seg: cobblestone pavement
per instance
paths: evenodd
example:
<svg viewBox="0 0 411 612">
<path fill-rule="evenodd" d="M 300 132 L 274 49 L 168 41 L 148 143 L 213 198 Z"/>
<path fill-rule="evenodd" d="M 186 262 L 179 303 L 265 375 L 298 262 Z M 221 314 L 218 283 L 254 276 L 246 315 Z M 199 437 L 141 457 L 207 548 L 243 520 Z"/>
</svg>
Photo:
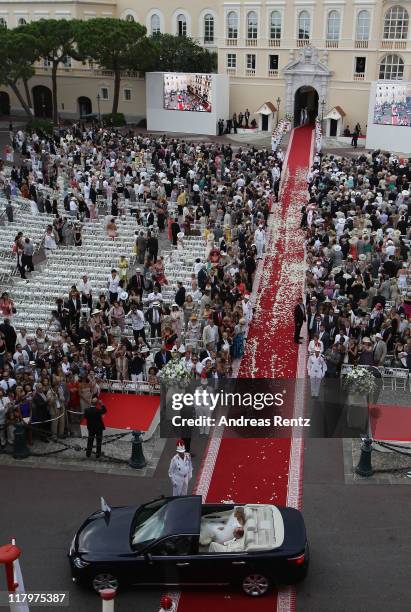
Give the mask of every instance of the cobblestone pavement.
<svg viewBox="0 0 411 612">
<path fill-rule="evenodd" d="M 82 438 L 78 436 L 69 437 L 59 442 L 46 443 L 36 440 L 33 446 L 29 446 L 31 453 L 26 459 L 18 460 L 14 459 L 11 453 L 11 447 L 7 447 L 6 452 L 0 455 L 0 465 L 7 465 L 15 467 L 26 467 L 79 471 L 87 471 L 112 474 L 143 477 L 152 477 L 156 469 L 167 440 L 159 438 L 159 429 L 158 427 L 153 436 L 147 441 L 143 443 L 143 451 L 148 465 L 141 469 L 134 469 L 129 466 L 129 461 L 131 457 L 132 446 L 131 442 L 132 438 L 131 432 L 120 439 L 110 442 L 113 436 L 106 435 L 103 439 L 103 454 L 97 461 L 94 452 L 90 458 L 86 457 L 85 453 L 87 438 Z"/>
</svg>

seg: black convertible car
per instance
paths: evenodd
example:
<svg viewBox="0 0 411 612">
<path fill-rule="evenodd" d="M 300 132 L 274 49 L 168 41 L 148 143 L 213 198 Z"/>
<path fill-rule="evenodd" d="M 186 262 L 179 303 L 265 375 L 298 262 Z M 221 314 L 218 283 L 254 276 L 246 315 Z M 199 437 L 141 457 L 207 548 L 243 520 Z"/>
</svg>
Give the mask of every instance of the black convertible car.
<svg viewBox="0 0 411 612">
<path fill-rule="evenodd" d="M 192 496 L 161 498 L 144 505 L 109 508 L 92 514 L 83 524 L 73 538 L 69 553 L 69 558 L 73 581 L 92 585 L 97 591 L 104 588 L 117 588 L 121 585 L 159 585 L 163 586 L 225 585 L 240 586 L 248 596 L 263 596 L 273 585 L 293 583 L 306 577 L 309 561 L 309 551 L 304 522 L 300 512 L 292 508 L 253 504 L 203 504 L 201 496 Z"/>
</svg>

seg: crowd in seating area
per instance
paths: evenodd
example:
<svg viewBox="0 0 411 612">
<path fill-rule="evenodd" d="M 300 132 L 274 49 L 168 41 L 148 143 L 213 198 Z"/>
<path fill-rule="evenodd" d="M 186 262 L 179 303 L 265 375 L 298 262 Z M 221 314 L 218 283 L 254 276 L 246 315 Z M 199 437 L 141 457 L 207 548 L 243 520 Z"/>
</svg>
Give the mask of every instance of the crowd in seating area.
<svg viewBox="0 0 411 612">
<path fill-rule="evenodd" d="M 411 161 L 380 151 L 349 158 L 330 155 L 317 155 L 308 176 L 309 199 L 303 210 L 301 226 L 306 230 L 307 250 L 307 282 L 306 317 L 310 337 L 309 352 L 324 356 L 328 376 L 338 375 L 343 367 L 358 365 L 411 370 L 411 273 L 410 250 L 411 228 Z"/>
<path fill-rule="evenodd" d="M 278 193 L 283 155 L 251 148 L 233 150 L 229 145 L 187 142 L 173 138 L 142 136 L 112 130 L 76 125 L 49 138 L 18 131 L 12 134 L 16 165 L 4 167 L 0 175 L 2 221 L 10 239 L 1 241 L 1 251 L 14 253 L 14 269 L 2 277 L 3 296 L 0 301 L 0 314 L 4 319 L 0 326 L 0 445 L 13 442 L 14 424 L 19 421 L 39 425 L 41 438 L 44 423 L 50 421 L 53 438 L 67 433 L 67 413 L 82 413 L 96 392 L 108 390 L 156 392 L 159 372 L 174 353 L 194 378 L 232 377 L 235 361 L 242 356 L 252 312 L 251 294 L 257 263 L 264 253 L 268 214 Z M 39 262 L 24 258 L 25 239 L 35 231 L 37 240 L 33 251 Z"/>
</svg>

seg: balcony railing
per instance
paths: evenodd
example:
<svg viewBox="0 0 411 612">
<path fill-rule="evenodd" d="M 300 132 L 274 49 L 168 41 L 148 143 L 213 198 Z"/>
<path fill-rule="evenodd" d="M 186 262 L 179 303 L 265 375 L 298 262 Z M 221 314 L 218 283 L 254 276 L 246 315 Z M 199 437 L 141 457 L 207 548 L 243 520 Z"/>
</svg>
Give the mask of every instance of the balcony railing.
<svg viewBox="0 0 411 612">
<path fill-rule="evenodd" d="M 253 38 L 249 39 L 246 39 L 245 42 L 246 46 L 251 47 L 256 47 L 257 45 L 257 38 Z"/>
<path fill-rule="evenodd" d="M 297 39 L 296 44 L 297 47 L 302 47 L 309 46 L 310 44 L 310 39 Z"/>
<path fill-rule="evenodd" d="M 269 46 L 272 47 L 280 47 L 281 43 L 281 39 L 279 38 L 272 39 L 274 38 L 270 39 L 269 40 Z"/>
<path fill-rule="evenodd" d="M 279 73 L 278 70 L 279 69 L 269 69 L 268 72 L 268 77 L 275 78 L 277 78 Z"/>
<path fill-rule="evenodd" d="M 335 49 L 338 48 L 339 44 L 339 40 L 336 40 L 326 39 L 326 48 L 331 48 Z"/>
<path fill-rule="evenodd" d="M 245 72 L 247 77 L 255 77 L 256 72 L 255 68 L 247 68 Z"/>
<path fill-rule="evenodd" d="M 355 48 L 361 49 L 365 49 L 368 48 L 369 44 L 369 41 L 367 40 L 355 40 Z"/>
<path fill-rule="evenodd" d="M 407 45 L 407 41 L 405 40 L 383 39 L 381 42 L 381 48 L 384 49 L 405 49 Z"/>
<path fill-rule="evenodd" d="M 365 79 L 365 73 L 359 73 L 355 72 L 353 76 L 353 80 L 356 81 L 364 81 Z"/>
<path fill-rule="evenodd" d="M 227 38 L 226 41 L 226 46 L 231 46 L 233 47 L 238 45 L 238 39 L 236 38 Z"/>
<path fill-rule="evenodd" d="M 236 76 L 236 68 L 232 67 L 227 67 L 226 70 L 227 75 L 232 76 Z"/>
</svg>

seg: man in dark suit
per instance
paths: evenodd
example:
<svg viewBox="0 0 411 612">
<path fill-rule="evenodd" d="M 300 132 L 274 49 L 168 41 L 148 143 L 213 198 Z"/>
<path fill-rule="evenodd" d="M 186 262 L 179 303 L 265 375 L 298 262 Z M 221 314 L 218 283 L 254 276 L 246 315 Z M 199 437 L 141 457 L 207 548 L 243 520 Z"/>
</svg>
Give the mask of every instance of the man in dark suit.
<svg viewBox="0 0 411 612">
<path fill-rule="evenodd" d="M 155 354 L 154 358 L 154 362 L 159 371 L 160 370 L 168 363 L 171 358 L 171 352 L 166 350 L 165 346 L 163 345 L 160 350 Z"/>
<path fill-rule="evenodd" d="M 154 302 L 148 309 L 145 316 L 147 321 L 150 325 L 150 337 L 155 338 L 156 336 L 161 337 L 161 319 L 162 311 L 161 306 L 159 302 Z"/>
<path fill-rule="evenodd" d="M 324 353 L 327 351 L 331 344 L 330 336 L 328 332 L 326 331 L 324 323 L 321 323 L 320 326 L 319 339 L 323 344 Z"/>
<path fill-rule="evenodd" d="M 294 312 L 294 322 L 295 326 L 294 337 L 294 343 L 300 343 L 300 338 L 301 338 L 300 334 L 303 323 L 306 321 L 306 311 L 302 296 L 300 297 L 297 304 L 295 305 Z"/>
<path fill-rule="evenodd" d="M 101 456 L 101 450 L 103 434 L 105 427 L 104 422 L 102 417 L 107 411 L 106 407 L 103 405 L 98 406 L 98 396 L 93 394 L 90 406 L 85 409 L 84 416 L 86 420 L 88 432 L 88 439 L 87 443 L 86 456 L 90 458 L 95 439 L 96 437 L 96 460 Z"/>
<path fill-rule="evenodd" d="M 143 279 L 140 268 L 136 268 L 134 275 L 132 275 L 127 286 L 127 290 L 129 291 L 133 289 L 134 290 L 140 295 L 140 298 L 142 298 L 144 288 L 143 283 Z"/>
<path fill-rule="evenodd" d="M 177 284 L 178 288 L 175 295 L 175 299 L 174 300 L 177 305 L 181 308 L 183 307 L 185 300 L 186 291 L 181 281 L 180 280 Z"/>
</svg>

